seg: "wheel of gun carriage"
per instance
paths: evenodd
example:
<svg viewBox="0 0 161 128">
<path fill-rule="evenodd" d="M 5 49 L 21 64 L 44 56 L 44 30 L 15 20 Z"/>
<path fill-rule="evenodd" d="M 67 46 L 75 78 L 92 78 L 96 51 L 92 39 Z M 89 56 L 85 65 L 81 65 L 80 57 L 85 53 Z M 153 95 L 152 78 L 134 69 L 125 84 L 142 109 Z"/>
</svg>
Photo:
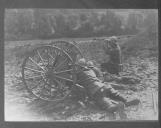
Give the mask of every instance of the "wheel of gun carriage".
<svg viewBox="0 0 161 128">
<path fill-rule="evenodd" d="M 68 53 L 61 49 L 55 46 L 41 46 L 39 47 L 34 49 L 26 58 L 23 63 L 22 68 L 22 75 L 23 81 L 28 91 L 35 96 L 43 100 L 52 101 L 59 101 L 64 99 L 69 95 L 71 91 L 71 87 L 74 83 L 74 71 L 73 64 L 74 64 L 73 60 L 69 55 Z"/>
<path fill-rule="evenodd" d="M 66 41 L 60 40 L 58 41 L 52 41 L 50 44 L 50 45 L 55 46 L 60 48 L 69 54 L 71 58 L 72 58 L 75 63 L 78 59 L 83 58 L 83 55 L 79 48 L 77 47 L 77 43 L 73 41 L 73 42 Z"/>
</svg>

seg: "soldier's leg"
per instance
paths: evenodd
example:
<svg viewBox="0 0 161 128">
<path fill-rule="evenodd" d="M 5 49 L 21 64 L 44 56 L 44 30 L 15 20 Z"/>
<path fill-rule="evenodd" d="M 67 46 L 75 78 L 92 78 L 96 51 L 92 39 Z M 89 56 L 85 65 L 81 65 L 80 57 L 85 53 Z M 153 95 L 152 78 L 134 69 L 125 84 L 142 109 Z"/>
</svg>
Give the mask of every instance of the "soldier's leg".
<svg viewBox="0 0 161 128">
<path fill-rule="evenodd" d="M 126 106 L 134 105 L 138 105 L 140 102 L 140 100 L 138 99 L 133 99 L 129 100 L 124 96 L 121 94 L 116 90 L 109 85 L 108 87 L 106 86 L 104 86 L 102 91 L 104 92 L 106 96 L 114 100 L 123 102 Z"/>
<path fill-rule="evenodd" d="M 110 114 L 110 118 L 111 116 L 113 120 L 114 119 L 116 118 L 115 111 L 117 114 L 118 112 L 121 119 L 126 119 L 127 117 L 125 112 L 124 111 L 124 103 L 115 101 L 111 99 L 110 98 L 105 96 L 104 93 L 103 93 L 100 91 L 98 91 L 93 97 L 93 99 L 98 106 L 103 110 L 105 110 L 109 113 L 107 114 Z"/>
<path fill-rule="evenodd" d="M 123 102 L 124 104 L 127 100 L 126 97 L 125 97 L 118 92 L 118 91 L 111 87 L 113 86 L 109 85 L 108 86 L 104 86 L 101 90 L 103 94 L 104 93 L 106 97 L 108 97 L 114 100 Z"/>
<path fill-rule="evenodd" d="M 120 106 L 119 102 L 113 100 L 108 97 L 105 96 L 104 93 L 103 93 L 100 91 L 96 92 L 96 93 L 93 97 L 93 99 L 95 102 L 101 109 L 106 110 L 110 112 L 114 112 L 118 110 L 117 109 L 120 107 L 119 104 Z"/>
<path fill-rule="evenodd" d="M 122 119 L 127 119 L 127 116 L 124 110 L 124 104 L 122 102 L 118 102 L 106 97 L 103 97 L 99 99 L 96 101 L 96 103 L 102 110 L 106 110 L 110 116 L 111 119 L 111 116 L 113 120 L 114 119 L 116 118 L 115 112 L 119 114 L 121 120 Z"/>
<path fill-rule="evenodd" d="M 76 100 L 84 101 L 85 100 L 87 95 L 87 90 L 86 92 L 85 88 L 82 87 L 77 84 L 74 86 L 73 85 L 72 92 L 72 97 Z"/>
<path fill-rule="evenodd" d="M 106 110 L 109 112 L 115 112 L 119 110 L 120 108 L 121 106 L 122 108 L 121 104 L 118 103 L 120 102 L 117 102 L 111 99 L 106 97 L 104 97 L 100 98 L 100 99 L 96 101 L 96 103 L 101 109 Z"/>
</svg>

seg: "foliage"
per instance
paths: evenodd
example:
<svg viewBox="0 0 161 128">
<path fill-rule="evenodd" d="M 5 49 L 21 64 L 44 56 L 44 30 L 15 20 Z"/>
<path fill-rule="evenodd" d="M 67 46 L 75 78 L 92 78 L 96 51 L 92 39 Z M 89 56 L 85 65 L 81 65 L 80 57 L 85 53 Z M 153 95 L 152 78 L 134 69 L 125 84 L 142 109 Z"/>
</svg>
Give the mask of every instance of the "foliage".
<svg viewBox="0 0 161 128">
<path fill-rule="evenodd" d="M 135 34 L 141 26 L 144 28 L 148 26 L 148 25 L 152 23 L 154 24 L 152 20 L 157 18 L 157 16 L 154 17 L 153 13 L 157 14 L 155 12 L 151 11 L 146 16 L 144 21 L 140 20 L 141 22 L 138 23 L 139 18 L 142 19 L 142 17 L 137 16 L 140 14 L 130 13 L 129 14 L 127 19 L 127 23 L 123 22 L 121 17 L 114 11 L 109 9 L 107 10 L 99 11 L 92 9 L 86 10 L 88 9 L 60 9 L 62 10 L 56 9 L 7 9 L 5 15 L 5 39 L 10 40 L 36 39 L 49 38 L 72 37 L 72 38 L 77 37 L 81 37 L 104 36 L 121 35 L 126 34 Z M 124 24 L 125 28 L 123 29 L 122 27 Z M 140 25 L 138 28 L 138 24 Z"/>
</svg>

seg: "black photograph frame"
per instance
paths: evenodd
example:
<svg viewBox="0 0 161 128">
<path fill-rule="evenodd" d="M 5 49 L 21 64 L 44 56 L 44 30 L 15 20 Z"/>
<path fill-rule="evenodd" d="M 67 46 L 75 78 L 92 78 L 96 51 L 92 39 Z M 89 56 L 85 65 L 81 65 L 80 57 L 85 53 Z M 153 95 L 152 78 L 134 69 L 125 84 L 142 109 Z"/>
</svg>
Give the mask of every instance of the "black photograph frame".
<svg viewBox="0 0 161 128">
<path fill-rule="evenodd" d="M 139 128 L 159 128 L 160 126 L 160 109 L 159 112 L 159 116 L 158 121 L 146 120 L 148 121 L 139 121 L 111 122 L 10 122 L 4 121 L 4 91 L 4 17 L 5 9 L 20 8 L 62 8 L 91 9 L 96 9 L 100 8 L 105 9 L 158 9 L 158 13 L 159 23 L 160 21 L 160 7 L 161 3 L 160 0 L 5 0 L 0 2 L 0 7 L 1 5 L 0 12 L 0 127 L 3 128 L 27 128 L 31 127 L 36 128 L 64 128 L 62 127 L 73 128 L 77 127 L 80 128 L 90 127 L 92 128 L 99 127 L 103 128 L 107 127 L 114 128 L 134 127 Z M 160 24 L 158 29 L 159 31 L 159 42 L 160 40 Z M 159 88 L 159 100 L 160 98 L 160 86 Z M 160 55 L 159 57 L 159 65 L 160 63 Z M 159 45 L 159 52 L 160 50 L 160 43 Z M 158 83 L 160 84 L 160 78 Z M 160 75 L 160 70 L 159 72 L 159 77 Z M 159 105 L 160 107 L 160 103 L 159 101 Z"/>
</svg>

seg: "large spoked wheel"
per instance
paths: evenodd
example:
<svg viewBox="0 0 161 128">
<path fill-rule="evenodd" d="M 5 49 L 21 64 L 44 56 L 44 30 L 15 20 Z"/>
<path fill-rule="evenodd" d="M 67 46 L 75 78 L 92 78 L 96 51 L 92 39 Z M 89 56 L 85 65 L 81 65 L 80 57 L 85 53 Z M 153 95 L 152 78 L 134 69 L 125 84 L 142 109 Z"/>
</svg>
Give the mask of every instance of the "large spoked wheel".
<svg viewBox="0 0 161 128">
<path fill-rule="evenodd" d="M 51 42 L 50 45 L 58 47 L 65 51 L 67 53 L 69 54 L 67 55 L 71 55 L 70 56 L 74 62 L 77 62 L 78 59 L 83 58 L 83 55 L 79 48 L 78 49 L 77 45 L 71 42 L 63 41 L 53 41 L 55 42 Z"/>
<path fill-rule="evenodd" d="M 70 94 L 72 85 L 74 84 L 74 79 L 75 73 L 74 75 L 73 61 L 71 57 L 66 52 L 61 49 L 57 47 L 51 46 L 42 46 L 33 50 L 27 57 L 24 61 L 23 65 L 22 66 L 22 73 L 23 81 L 26 86 L 28 91 L 38 98 L 49 101 L 58 101 L 62 100 L 68 96 Z"/>
</svg>

